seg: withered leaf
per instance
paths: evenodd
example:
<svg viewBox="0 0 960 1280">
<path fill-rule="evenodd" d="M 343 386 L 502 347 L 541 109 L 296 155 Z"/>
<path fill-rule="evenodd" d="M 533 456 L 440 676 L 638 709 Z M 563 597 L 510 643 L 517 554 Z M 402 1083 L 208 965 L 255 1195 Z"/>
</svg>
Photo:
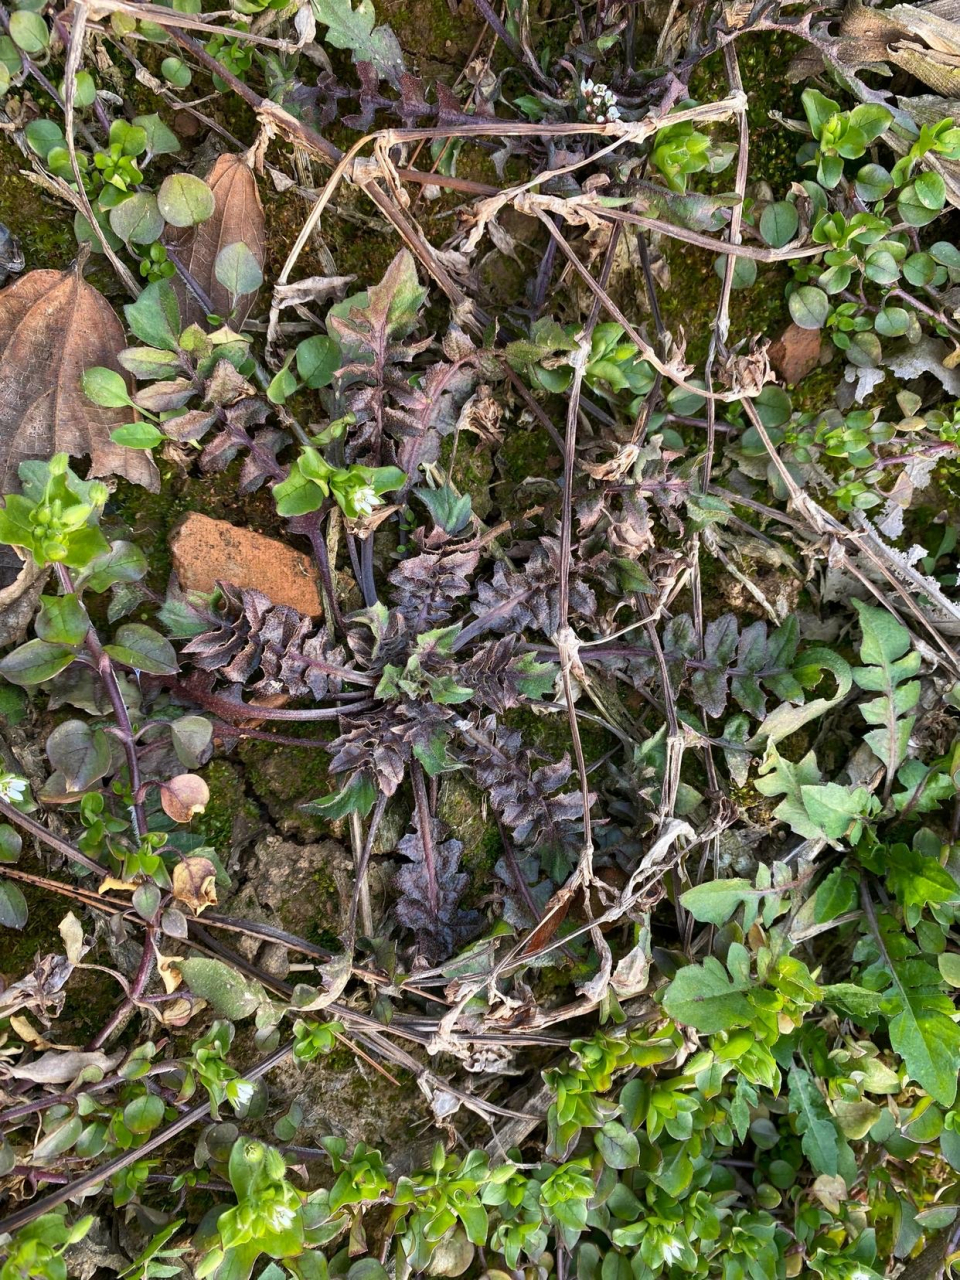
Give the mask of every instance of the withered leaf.
<svg viewBox="0 0 960 1280">
<path fill-rule="evenodd" d="M 214 313 L 226 317 L 231 311 L 231 297 L 225 286 L 218 281 L 215 271 L 216 259 L 221 250 L 234 243 L 245 243 L 262 269 L 265 261 L 265 220 L 254 173 L 240 156 L 226 153 L 217 159 L 206 180 L 214 196 L 215 208 L 212 216 L 195 226 L 182 229 L 167 227 L 164 239 L 209 299 Z M 204 322 L 206 312 L 178 274 L 172 281 L 177 293 L 184 325 Z M 231 323 L 233 327 L 239 329 L 255 302 L 256 292 L 239 296 Z"/>
<path fill-rule="evenodd" d="M 10 492 L 19 488 L 18 469 L 21 461 L 65 452 L 74 457 L 91 456 L 90 476 L 120 475 L 153 491 L 159 490 L 159 474 L 149 452 L 116 445 L 109 439 L 112 430 L 130 420 L 129 408 L 105 408 L 95 404 L 82 392 L 81 379 L 84 370 L 101 365 L 127 378 L 117 358 L 126 343 L 120 322 L 106 299 L 82 278 L 79 264 L 66 271 L 36 270 L 0 292 L 0 449 L 3 455 L 0 473 L 1 492 Z"/>
<path fill-rule="evenodd" d="M 194 774 L 185 773 L 177 775 L 160 785 L 161 804 L 164 811 L 173 821 L 187 824 L 196 813 L 202 813 L 209 800 L 209 790 L 203 779 Z"/>
<path fill-rule="evenodd" d="M 215 886 L 216 870 L 209 858 L 199 856 L 185 858 L 175 866 L 172 877 L 173 897 L 190 908 L 198 916 L 206 907 L 217 904 L 216 890 Z"/>
</svg>

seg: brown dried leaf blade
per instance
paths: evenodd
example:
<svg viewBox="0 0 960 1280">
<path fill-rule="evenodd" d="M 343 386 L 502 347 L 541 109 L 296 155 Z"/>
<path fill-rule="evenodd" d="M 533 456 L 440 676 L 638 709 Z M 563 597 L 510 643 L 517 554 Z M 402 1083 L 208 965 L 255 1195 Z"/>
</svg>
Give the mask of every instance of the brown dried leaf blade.
<svg viewBox="0 0 960 1280">
<path fill-rule="evenodd" d="M 215 210 L 210 218 L 194 227 L 182 229 L 166 228 L 165 240 L 210 300 L 213 312 L 221 316 L 228 316 L 231 306 L 230 292 L 216 279 L 215 268 L 217 256 L 228 245 L 242 242 L 246 244 L 262 269 L 265 261 L 265 220 L 254 173 L 240 156 L 226 153 L 218 158 L 206 180 L 214 196 Z M 180 277 L 173 278 L 185 324 L 201 323 L 207 313 Z M 256 300 L 256 292 L 240 296 L 231 324 L 239 329 Z"/>
<path fill-rule="evenodd" d="M 159 490 L 159 475 L 149 452 L 116 445 L 110 440 L 110 432 L 131 419 L 131 409 L 99 407 L 86 397 L 80 384 L 84 370 L 97 366 L 107 367 L 127 378 L 116 356 L 126 345 L 123 328 L 108 301 L 83 279 L 78 266 L 62 273 L 48 270 L 33 271 L 0 293 L 0 493 L 18 489 L 18 465 L 28 458 L 47 458 L 58 452 L 91 457 L 90 476 L 120 475 L 153 491 Z"/>
</svg>

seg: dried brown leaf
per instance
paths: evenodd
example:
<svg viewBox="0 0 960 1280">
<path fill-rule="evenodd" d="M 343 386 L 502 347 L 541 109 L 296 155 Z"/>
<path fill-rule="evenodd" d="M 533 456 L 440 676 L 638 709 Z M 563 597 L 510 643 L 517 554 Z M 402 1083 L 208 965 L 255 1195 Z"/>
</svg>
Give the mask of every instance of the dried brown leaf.
<svg viewBox="0 0 960 1280">
<path fill-rule="evenodd" d="M 86 397 L 80 384 L 84 370 L 97 366 L 108 367 L 128 379 L 116 356 L 126 345 L 123 329 L 111 306 L 97 290 L 83 280 L 79 265 L 62 273 L 37 269 L 0 292 L 0 481 L 3 493 L 18 489 L 18 464 L 29 458 L 47 458 L 58 452 L 91 457 L 90 476 L 120 475 L 153 491 L 159 490 L 159 474 L 149 452 L 115 445 L 109 432 L 130 420 L 129 408 L 101 408 Z"/>
<path fill-rule="evenodd" d="M 221 250 L 234 243 L 245 243 L 262 269 L 265 261 L 266 246 L 264 214 L 253 172 L 240 156 L 225 153 L 217 159 L 206 180 L 214 196 L 215 208 L 212 217 L 193 227 L 181 229 L 167 227 L 165 241 L 176 253 L 179 260 L 208 297 L 215 313 L 224 317 L 231 311 L 230 292 L 216 279 L 215 266 L 217 257 Z M 172 281 L 178 295 L 184 325 L 204 322 L 205 310 L 177 275 Z M 239 329 L 255 302 L 256 292 L 238 298 L 232 322 L 233 327 Z"/>
<path fill-rule="evenodd" d="M 186 858 L 174 868 L 172 877 L 173 895 L 175 899 L 189 907 L 198 916 L 206 907 L 217 904 L 215 882 L 216 870 L 210 859 L 198 856 Z"/>
<path fill-rule="evenodd" d="M 209 790 L 203 779 L 194 774 L 185 773 L 176 776 L 160 785 L 161 804 L 164 811 L 173 821 L 180 823 L 188 823 L 196 813 L 202 813 L 209 800 Z"/>
</svg>

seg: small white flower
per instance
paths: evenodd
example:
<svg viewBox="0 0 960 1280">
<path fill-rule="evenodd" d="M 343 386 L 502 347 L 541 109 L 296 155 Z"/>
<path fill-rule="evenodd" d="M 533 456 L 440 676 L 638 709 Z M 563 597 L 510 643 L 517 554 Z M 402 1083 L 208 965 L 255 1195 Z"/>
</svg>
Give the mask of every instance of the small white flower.
<svg viewBox="0 0 960 1280">
<path fill-rule="evenodd" d="M 227 1097 L 234 1106 L 240 1108 L 249 1104 L 255 1092 L 255 1083 L 242 1079 L 237 1079 L 229 1082 L 226 1087 Z"/>
<path fill-rule="evenodd" d="M 615 105 L 611 105 L 607 111 L 607 116 L 608 120 L 615 121 L 620 119 L 620 113 L 618 107 Z"/>
<path fill-rule="evenodd" d="M 594 82 L 590 79 L 582 79 L 580 87 L 582 92 L 586 97 L 592 94 L 594 90 Z"/>
<path fill-rule="evenodd" d="M 29 785 L 27 780 L 12 774 L 0 774 L 0 798 L 8 803 L 15 804 L 22 802 Z"/>
<path fill-rule="evenodd" d="M 683 1250 L 683 1246 L 681 1242 L 672 1237 L 666 1237 L 661 1243 L 661 1247 L 665 1263 L 670 1264 L 676 1261 L 682 1256 Z"/>
<path fill-rule="evenodd" d="M 273 1230 L 281 1231 L 291 1226 L 295 1218 L 295 1210 L 278 1202 L 265 1207 L 264 1216 Z"/>
<path fill-rule="evenodd" d="M 377 495 L 372 487 L 366 487 L 356 490 L 353 496 L 353 503 L 359 515 L 366 516 L 371 514 L 375 507 L 382 505 L 382 499 Z"/>
</svg>

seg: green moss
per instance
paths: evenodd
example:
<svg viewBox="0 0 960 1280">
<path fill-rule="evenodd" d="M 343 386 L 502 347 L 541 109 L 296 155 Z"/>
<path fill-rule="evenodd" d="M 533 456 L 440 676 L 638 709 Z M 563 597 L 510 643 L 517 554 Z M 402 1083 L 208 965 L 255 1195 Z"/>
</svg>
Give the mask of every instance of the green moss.
<svg viewBox="0 0 960 1280">
<path fill-rule="evenodd" d="M 501 718 L 507 726 L 521 732 L 525 746 L 536 749 L 551 760 L 559 760 L 565 753 L 572 755 L 570 728 L 566 714 L 552 712 L 541 716 L 523 707 L 510 710 Z M 602 756 L 611 746 L 611 736 L 604 727 L 591 720 L 579 719 L 578 725 L 583 753 L 588 765 Z"/>
<path fill-rule="evenodd" d="M 319 818 L 301 812 L 297 807 L 300 803 L 322 797 L 337 788 L 328 771 L 328 754 L 317 742 L 331 740 L 335 732 L 324 722 L 295 722 L 281 726 L 285 736 L 310 739 L 312 744 L 301 747 L 274 744 L 263 740 L 245 739 L 237 749 L 250 789 L 275 820 L 305 836 L 327 835 L 330 826 Z"/>
<path fill-rule="evenodd" d="M 63 270 L 70 264 L 77 252 L 77 244 L 72 232 L 72 218 L 60 204 L 44 193 L 20 172 L 29 168 L 28 163 L 10 139 L 0 136 L 0 220 L 19 238 L 26 262 L 26 271 L 39 268 Z"/>
<path fill-rule="evenodd" d="M 539 425 L 517 427 L 513 426 L 507 431 L 497 459 L 501 470 L 510 481 L 519 484 L 531 477 L 538 477 L 554 475 L 561 461 L 555 445 L 545 430 Z"/>
<path fill-rule="evenodd" d="M 255 803 L 246 796 L 242 778 L 237 768 L 225 760 L 215 759 L 201 771 L 210 791 L 210 799 L 203 814 L 194 818 L 193 829 L 225 859 L 230 850 L 238 818 L 254 825 L 259 821 L 259 812 Z"/>
<path fill-rule="evenodd" d="M 490 492 L 490 485 L 494 470 L 493 460 L 489 450 L 478 448 L 476 438 L 472 433 L 463 433 L 457 443 L 457 450 L 451 474 L 451 481 L 460 494 L 470 494 L 473 512 L 481 519 L 485 519 L 493 504 Z M 449 436 L 442 441 L 440 456 L 440 467 L 444 469 L 448 466 L 453 450 L 454 436 Z"/>
</svg>

